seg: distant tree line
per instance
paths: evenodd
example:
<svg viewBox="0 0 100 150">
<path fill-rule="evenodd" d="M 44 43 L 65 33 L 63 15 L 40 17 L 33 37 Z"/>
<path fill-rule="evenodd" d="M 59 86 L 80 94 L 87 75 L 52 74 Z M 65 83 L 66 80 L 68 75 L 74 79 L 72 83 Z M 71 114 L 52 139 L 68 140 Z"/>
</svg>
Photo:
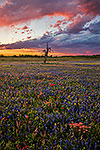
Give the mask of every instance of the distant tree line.
<svg viewBox="0 0 100 150">
<path fill-rule="evenodd" d="M 55 56 L 49 55 L 51 56 L 48 56 L 50 59 L 51 57 L 56 58 L 100 58 L 100 55 L 90 55 L 92 56 L 88 55 L 83 55 L 73 56 L 69 55 L 71 56 Z M 5 56 L 2 54 L 1 53 L 0 57 L 29 57 L 40 58 L 44 58 L 44 55 L 39 56 L 41 55 L 25 55 L 21 54 L 23 55 L 20 54 L 19 56 L 15 55 L 11 56 Z"/>
<path fill-rule="evenodd" d="M 20 54 L 19 56 L 15 55 L 11 56 L 5 56 L 2 54 L 1 53 L 0 57 L 31 57 L 40 58 L 45 57 L 43 55 L 39 56 L 40 55 L 25 55 L 21 54 L 23 55 Z M 47 57 L 52 57 L 52 55 L 51 55 Z"/>
</svg>

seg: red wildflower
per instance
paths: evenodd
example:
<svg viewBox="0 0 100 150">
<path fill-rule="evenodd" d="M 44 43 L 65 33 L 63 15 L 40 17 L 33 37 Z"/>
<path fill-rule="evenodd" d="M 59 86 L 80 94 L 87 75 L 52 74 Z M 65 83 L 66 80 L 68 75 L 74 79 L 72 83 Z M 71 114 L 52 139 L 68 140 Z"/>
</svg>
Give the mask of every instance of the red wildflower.
<svg viewBox="0 0 100 150">
<path fill-rule="evenodd" d="M 50 86 L 54 86 L 56 84 L 50 84 Z"/>
<path fill-rule="evenodd" d="M 26 146 L 21 149 L 24 150 L 24 149 L 27 150 L 28 147 L 30 147 L 26 145 Z"/>
<path fill-rule="evenodd" d="M 5 118 L 4 116 L 1 120 L 1 121 L 5 119 Z"/>
<path fill-rule="evenodd" d="M 28 115 L 25 115 L 25 118 L 28 119 Z"/>
</svg>

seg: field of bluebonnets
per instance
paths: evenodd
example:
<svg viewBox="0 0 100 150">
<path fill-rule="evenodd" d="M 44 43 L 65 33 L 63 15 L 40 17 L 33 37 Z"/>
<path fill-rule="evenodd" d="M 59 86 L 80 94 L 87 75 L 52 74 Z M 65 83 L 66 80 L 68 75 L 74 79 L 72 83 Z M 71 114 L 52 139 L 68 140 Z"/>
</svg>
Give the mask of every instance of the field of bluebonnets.
<svg viewBox="0 0 100 150">
<path fill-rule="evenodd" d="M 10 64 L 2 63 L 0 66 L 0 149 L 3 150 L 67 150 L 100 150 L 99 136 L 100 137 L 100 74 L 100 65 L 92 64 L 48 64 L 44 65 L 42 64 L 22 63 Z"/>
</svg>

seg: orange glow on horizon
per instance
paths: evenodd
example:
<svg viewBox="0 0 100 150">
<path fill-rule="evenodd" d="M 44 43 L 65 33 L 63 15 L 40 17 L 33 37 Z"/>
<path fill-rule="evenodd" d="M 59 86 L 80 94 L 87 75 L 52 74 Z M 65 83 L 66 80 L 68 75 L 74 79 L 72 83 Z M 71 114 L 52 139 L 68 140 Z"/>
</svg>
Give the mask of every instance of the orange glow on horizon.
<svg viewBox="0 0 100 150">
<path fill-rule="evenodd" d="M 41 51 L 43 50 L 39 51 L 41 49 L 13 49 L 15 50 L 11 49 L 6 49 L 8 50 L 4 49 L 6 50 L 0 50 L 0 55 L 9 56 L 17 55 L 15 56 L 24 55 L 40 55 L 38 56 L 44 55 L 44 52 Z M 55 52 L 49 52 L 49 57 L 50 55 L 55 56 L 69 56 L 70 55 L 75 56 L 76 54 L 67 53 Z"/>
<path fill-rule="evenodd" d="M 42 55 L 42 53 L 40 52 L 37 51 L 39 50 L 29 49 L 13 49 L 15 50 L 11 49 L 6 49 L 8 50 L 4 49 L 6 50 L 0 50 L 0 55 L 9 56 L 17 55 L 15 56 L 24 55 Z"/>
<path fill-rule="evenodd" d="M 41 56 L 45 54 L 46 53 L 42 52 L 42 49 L 40 52 L 40 49 L 13 49 L 15 50 L 11 49 L 3 49 L 5 50 L 0 50 L 0 55 L 8 56 L 12 56 L 17 55 L 15 56 L 24 55 L 34 55 L 32 56 L 36 55 Z M 84 55 L 95 55 L 97 54 L 92 54 L 88 53 L 82 54 L 76 53 L 78 54 L 70 53 L 56 52 L 49 52 L 49 57 L 50 55 L 55 56 L 75 56 L 79 55 L 77 56 L 81 55 L 79 56 Z"/>
</svg>

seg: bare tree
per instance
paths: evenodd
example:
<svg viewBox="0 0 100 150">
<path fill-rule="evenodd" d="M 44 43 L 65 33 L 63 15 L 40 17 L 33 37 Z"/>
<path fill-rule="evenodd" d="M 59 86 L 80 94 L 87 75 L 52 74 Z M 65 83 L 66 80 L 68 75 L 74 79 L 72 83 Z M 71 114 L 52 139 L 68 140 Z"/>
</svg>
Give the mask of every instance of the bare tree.
<svg viewBox="0 0 100 150">
<path fill-rule="evenodd" d="M 46 50 L 43 50 L 45 53 L 44 59 L 44 63 L 46 63 L 48 55 L 48 52 L 52 51 L 50 50 L 52 49 L 48 46 L 48 42 L 47 45 L 47 46 Z"/>
</svg>

